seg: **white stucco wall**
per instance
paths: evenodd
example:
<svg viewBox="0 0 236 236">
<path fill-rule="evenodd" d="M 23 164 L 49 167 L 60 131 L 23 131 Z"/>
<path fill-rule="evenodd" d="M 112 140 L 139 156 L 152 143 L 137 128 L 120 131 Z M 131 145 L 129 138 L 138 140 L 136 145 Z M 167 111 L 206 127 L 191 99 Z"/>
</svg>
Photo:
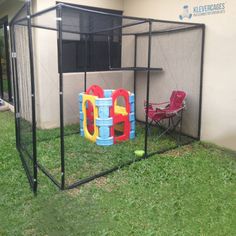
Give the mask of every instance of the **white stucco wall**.
<svg viewBox="0 0 236 236">
<path fill-rule="evenodd" d="M 184 5 L 188 5 L 190 9 L 194 6 L 199 5 L 205 5 L 224 2 L 225 4 L 225 14 L 218 14 L 202 16 L 195 16 L 190 19 L 183 19 L 187 22 L 197 22 L 206 24 L 206 34 L 205 49 L 204 70 L 202 120 L 201 139 L 203 140 L 212 142 L 222 146 L 236 150 L 236 106 L 234 105 L 236 101 L 236 94 L 235 90 L 236 86 L 236 46 L 235 42 L 236 34 L 236 29 L 235 25 L 236 19 L 236 0 L 230 0 L 223 1 L 207 0 L 149 0 L 145 1 L 141 0 L 129 0 L 124 2 L 124 14 L 129 15 L 179 21 L 179 15 L 182 14 Z"/>
</svg>

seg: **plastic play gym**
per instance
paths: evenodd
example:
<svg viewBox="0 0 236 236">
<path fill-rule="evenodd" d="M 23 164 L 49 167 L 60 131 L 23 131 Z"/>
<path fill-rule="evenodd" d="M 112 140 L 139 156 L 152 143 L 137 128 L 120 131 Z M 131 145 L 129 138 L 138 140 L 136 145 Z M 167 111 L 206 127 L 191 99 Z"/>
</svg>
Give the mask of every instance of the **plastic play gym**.
<svg viewBox="0 0 236 236">
<path fill-rule="evenodd" d="M 134 111 L 135 107 L 134 102 L 134 95 L 128 91 L 123 89 L 113 90 L 103 90 L 100 86 L 93 85 L 84 93 L 80 93 L 79 97 L 80 111 L 80 134 L 91 141 L 96 142 L 97 145 L 101 145 L 106 146 L 114 144 L 120 141 L 124 141 L 130 139 L 135 139 L 135 120 Z M 123 97 L 125 101 L 124 107 L 117 104 L 117 100 L 119 97 Z M 123 134 L 115 137 L 115 131 L 121 132 Z"/>
</svg>

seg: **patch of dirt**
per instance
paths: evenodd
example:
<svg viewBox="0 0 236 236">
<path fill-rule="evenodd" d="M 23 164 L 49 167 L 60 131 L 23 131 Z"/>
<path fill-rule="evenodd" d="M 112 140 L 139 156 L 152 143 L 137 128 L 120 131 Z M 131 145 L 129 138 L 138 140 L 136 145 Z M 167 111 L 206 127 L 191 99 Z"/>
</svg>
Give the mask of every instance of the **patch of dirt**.
<svg viewBox="0 0 236 236">
<path fill-rule="evenodd" d="M 104 176 L 99 178 L 95 180 L 94 179 L 95 186 L 99 188 L 103 188 L 104 190 L 108 192 L 112 192 L 113 189 L 111 185 L 109 183 L 108 185 L 107 177 Z"/>
<path fill-rule="evenodd" d="M 167 153 L 164 154 L 167 155 L 171 157 L 178 157 L 182 156 L 186 153 L 189 153 L 193 151 L 193 149 L 192 145 L 188 145 L 178 148 L 175 149 L 167 152 Z"/>
<path fill-rule="evenodd" d="M 94 180 L 96 181 L 94 181 L 96 186 L 98 187 L 102 187 L 107 184 L 107 178 L 105 177 L 101 177 L 97 179 Z"/>
<path fill-rule="evenodd" d="M 61 168 L 59 167 L 57 168 L 55 168 L 51 170 L 52 175 L 56 175 L 61 173 Z"/>
<path fill-rule="evenodd" d="M 80 193 L 81 192 L 79 187 L 69 190 L 66 190 L 68 194 L 69 195 L 73 197 L 75 197 L 79 195 Z"/>
<path fill-rule="evenodd" d="M 33 229 L 28 229 L 24 231 L 24 235 L 26 236 L 30 236 L 37 235 L 36 230 L 32 228 Z"/>
<path fill-rule="evenodd" d="M 112 188 L 111 187 L 107 185 L 107 178 L 105 177 L 101 177 L 99 178 L 98 178 L 90 182 L 85 184 L 86 185 L 82 185 L 86 188 L 85 189 L 91 188 L 89 187 L 96 186 L 98 188 L 102 188 L 107 191 L 110 192 L 112 191 Z M 79 195 L 81 191 L 79 187 L 69 190 L 67 190 L 68 195 L 73 196 L 71 197 L 75 197 Z"/>
</svg>

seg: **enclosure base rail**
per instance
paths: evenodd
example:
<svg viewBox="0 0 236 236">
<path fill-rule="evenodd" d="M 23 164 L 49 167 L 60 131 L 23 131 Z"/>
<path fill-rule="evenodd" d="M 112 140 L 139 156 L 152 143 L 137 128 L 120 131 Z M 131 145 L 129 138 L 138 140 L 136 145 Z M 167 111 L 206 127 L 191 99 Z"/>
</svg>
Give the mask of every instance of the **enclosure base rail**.
<svg viewBox="0 0 236 236">
<path fill-rule="evenodd" d="M 37 162 L 38 169 L 42 171 L 56 186 L 61 190 L 62 190 L 61 187 L 61 183 L 58 182 L 60 181 L 58 181 L 50 174 L 48 170 L 39 163 Z"/>
<path fill-rule="evenodd" d="M 23 151 L 25 151 L 28 156 L 30 157 L 31 161 L 33 161 L 33 158 L 31 158 L 28 152 L 24 150 L 18 149 L 19 155 L 24 169 L 26 173 L 27 178 L 30 185 L 31 189 L 33 189 L 34 181 L 32 176 L 28 170 L 26 162 L 24 158 L 22 157 L 24 156 L 22 152 Z"/>
<path fill-rule="evenodd" d="M 80 180 L 72 184 L 67 186 L 66 185 L 64 189 L 61 188 L 61 183 L 55 179 L 55 177 L 51 175 L 49 171 L 42 165 L 38 162 L 37 161 L 37 165 L 38 169 L 42 171 L 60 190 L 70 190 L 92 181 L 98 178 L 105 176 L 118 170 L 129 166 L 134 163 L 144 160 L 145 160 L 155 155 L 162 154 L 163 154 L 169 151 L 177 149 L 177 148 L 185 146 L 197 141 L 199 140 L 192 138 L 194 137 L 189 137 L 193 139 L 188 141 L 183 144 L 179 145 L 178 145 L 153 152 L 143 157 L 134 159 L 120 165 L 114 166 L 113 168 L 106 170 L 94 175 Z M 23 167 L 27 170 L 25 161 L 22 157 L 23 153 L 21 152 L 23 151 L 27 154 L 30 160 L 33 161 L 33 160 L 31 156 L 27 150 L 22 146 L 18 149 L 22 163 Z M 27 177 L 29 182 L 32 187 L 33 185 L 32 177 L 28 171 L 26 171 Z M 183 135 L 187 137 L 189 136 Z"/>
<path fill-rule="evenodd" d="M 151 157 L 158 154 L 163 154 L 169 151 L 174 150 L 178 148 L 186 146 L 195 142 L 197 141 L 195 140 L 191 140 L 181 145 L 175 145 L 177 146 L 170 148 L 168 148 L 161 150 L 164 151 L 160 153 L 160 151 L 153 152 L 147 155 L 147 158 Z"/>
<path fill-rule="evenodd" d="M 142 156 L 144 157 L 134 159 L 120 165 L 114 166 L 113 168 L 106 170 L 94 175 L 80 180 L 70 185 L 64 187 L 66 188 L 62 189 L 61 186 L 60 182 L 55 179 L 45 167 L 38 162 L 37 163 L 38 168 L 61 190 L 68 190 L 73 189 L 82 185 L 90 182 L 96 179 L 107 175 L 120 169 L 122 169 L 129 166 L 134 163 L 147 159 L 155 155 L 162 154 L 166 153 L 167 152 L 178 148 L 184 146 L 188 145 L 198 140 L 194 139 L 191 137 L 192 139 L 185 143 L 180 145 L 178 145 L 153 152 L 147 155 L 148 156 Z M 25 148 L 23 148 L 23 149 L 31 160 L 32 161 L 33 159 Z M 32 184 L 31 177 L 30 179 L 30 175 L 28 172 L 29 176 L 29 181 L 31 181 L 30 184 Z"/>
<path fill-rule="evenodd" d="M 39 138 L 38 137 L 37 142 L 45 142 L 58 139 L 60 138 L 60 135 L 56 135 L 58 136 L 55 136 L 51 138 L 45 138 L 41 139 Z M 64 134 L 64 137 L 67 137 L 68 136 L 80 134 L 80 131 L 75 131 L 77 132 L 67 133 L 69 134 Z M 30 143 L 24 143 L 27 145 L 28 144 L 32 144 Z"/>
<path fill-rule="evenodd" d="M 181 131 L 180 134 L 185 137 L 192 139 L 194 141 L 200 141 L 200 138 L 198 137 L 194 137 L 190 135 L 186 134 Z M 136 121 L 141 123 L 144 124 L 145 124 L 145 121 L 144 121 L 137 119 L 136 120 Z M 155 127 L 157 126 L 154 124 L 149 124 L 150 126 Z M 165 127 L 160 126 L 160 128 L 166 129 L 165 128 Z M 175 132 L 171 132 L 173 133 L 177 133 L 176 130 Z M 172 137 L 176 138 L 173 136 L 172 136 Z"/>
<path fill-rule="evenodd" d="M 110 67 L 109 70 L 114 71 L 133 71 L 131 70 L 136 71 L 141 71 L 139 72 L 144 71 L 148 71 L 159 72 L 164 70 L 161 68 L 156 68 L 140 67 L 124 67 L 116 68 Z"/>
<path fill-rule="evenodd" d="M 116 166 L 108 170 L 101 172 L 97 174 L 80 180 L 66 187 L 65 186 L 65 190 L 69 190 L 75 188 L 92 181 L 100 177 L 106 176 L 107 175 L 111 173 L 129 166 L 134 163 L 136 163 L 140 161 L 145 160 L 155 155 L 159 154 L 163 154 L 169 151 L 179 148 L 180 146 L 178 145 L 174 146 L 176 147 L 167 148 L 154 152 L 151 153 L 146 156 L 144 156 L 140 158 L 131 160 L 123 164 L 119 165 Z M 181 144 L 181 147 L 184 146 L 188 145 L 194 142 L 196 140 L 192 140 L 188 142 L 182 145 Z"/>
<path fill-rule="evenodd" d="M 60 190 L 61 189 L 61 185 L 49 172 L 46 168 L 37 161 L 36 166 L 37 164 L 38 169 L 42 171 Z M 32 162 L 33 162 L 33 159 L 27 149 L 21 145 L 20 147 L 21 148 L 17 150 L 19 151 L 21 158 L 23 157 L 21 155 L 23 154 L 21 150 L 22 149 L 27 155 Z M 30 173 L 27 172 L 27 171 L 25 172 L 29 174 L 29 177 L 27 176 L 29 178 L 30 184 L 32 183 L 33 185 Z M 23 162 L 25 166 L 26 164 L 24 158 L 22 162 Z"/>
<path fill-rule="evenodd" d="M 43 142 L 59 139 L 60 137 L 60 135 L 56 135 L 58 136 L 55 136 L 51 138 L 46 138 L 42 139 L 38 138 L 37 141 L 38 142 Z M 64 137 L 67 137 L 68 136 L 80 134 L 80 131 L 77 131 L 75 132 L 64 134 Z"/>
</svg>

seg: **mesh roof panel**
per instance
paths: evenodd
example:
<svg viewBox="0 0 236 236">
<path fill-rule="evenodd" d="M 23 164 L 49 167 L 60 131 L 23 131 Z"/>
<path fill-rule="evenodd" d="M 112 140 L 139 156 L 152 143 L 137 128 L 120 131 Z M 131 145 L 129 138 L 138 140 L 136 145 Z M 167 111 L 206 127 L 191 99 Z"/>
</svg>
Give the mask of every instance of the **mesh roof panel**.
<svg viewBox="0 0 236 236">
<path fill-rule="evenodd" d="M 58 24 L 57 11 L 60 7 L 62 10 L 62 31 L 67 33 L 88 34 L 132 34 L 149 33 L 149 22 L 152 22 L 152 31 L 159 32 L 178 29 L 188 28 L 197 25 L 194 24 L 179 22 L 161 21 L 157 20 L 140 18 L 134 17 L 124 16 L 98 11 L 90 10 L 83 8 L 68 5 L 59 3 L 54 7 L 44 10 L 33 15 L 31 19 L 33 27 L 43 28 L 51 30 L 58 30 Z M 27 23 L 26 19 L 21 19 L 18 17 L 18 22 L 16 21 L 17 24 L 24 25 Z"/>
</svg>

